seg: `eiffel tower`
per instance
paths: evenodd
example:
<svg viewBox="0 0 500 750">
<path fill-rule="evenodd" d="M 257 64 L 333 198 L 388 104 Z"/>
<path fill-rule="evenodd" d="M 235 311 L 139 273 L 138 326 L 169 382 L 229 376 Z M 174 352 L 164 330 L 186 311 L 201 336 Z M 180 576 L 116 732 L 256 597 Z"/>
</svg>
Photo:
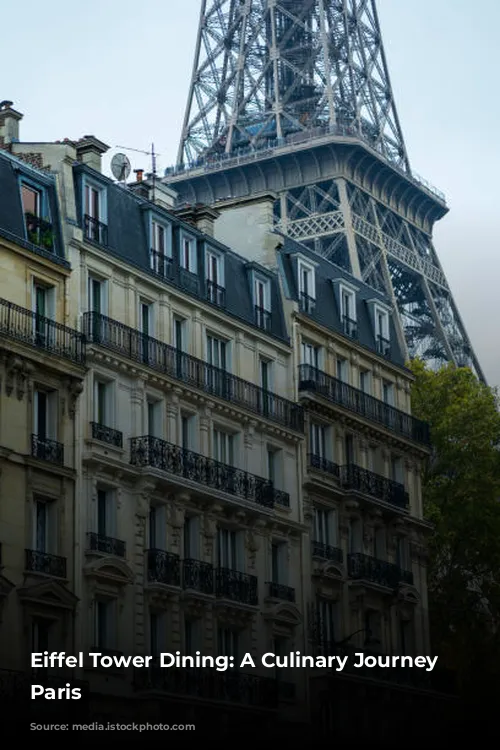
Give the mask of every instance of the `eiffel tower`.
<svg viewBox="0 0 500 750">
<path fill-rule="evenodd" d="M 448 362 L 470 367 L 480 379 L 484 379 L 432 242 L 433 224 L 448 212 L 444 195 L 412 171 L 394 102 L 383 45 L 375 0 L 202 0 L 194 66 L 176 167 L 166 170 L 166 179 L 179 193 L 181 201 L 214 204 L 219 200 L 272 192 L 277 195 L 274 212 L 275 228 L 346 269 L 372 287 L 386 292 L 398 313 L 398 335 L 408 358 L 421 357 L 433 368 Z"/>
</svg>

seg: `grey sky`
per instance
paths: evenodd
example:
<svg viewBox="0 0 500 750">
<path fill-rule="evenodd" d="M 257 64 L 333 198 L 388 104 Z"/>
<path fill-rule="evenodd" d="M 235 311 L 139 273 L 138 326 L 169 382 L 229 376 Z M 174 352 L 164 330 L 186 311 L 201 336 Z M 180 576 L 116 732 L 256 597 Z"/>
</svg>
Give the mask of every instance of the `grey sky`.
<svg viewBox="0 0 500 750">
<path fill-rule="evenodd" d="M 411 164 L 417 172 L 446 193 L 450 212 L 434 230 L 436 247 L 476 353 L 491 385 L 500 385 L 499 336 L 491 316 L 500 278 L 497 223 L 500 174 L 500 152 L 497 141 L 500 107 L 497 96 L 499 67 L 497 31 L 500 25 L 500 2 L 491 0 L 378 0 L 378 9 L 395 98 Z M 80 9 L 64 0 L 24 0 L 21 6 L 11 2 L 2 8 L 2 64 L 0 98 L 9 98 L 26 117 L 21 124 L 21 140 L 53 140 L 93 134 L 111 145 L 148 150 L 152 141 L 160 155 L 157 163 L 162 170 L 175 162 L 193 62 L 200 0 L 88 0 Z M 129 153 L 134 168 L 149 168 L 148 157 Z"/>
</svg>

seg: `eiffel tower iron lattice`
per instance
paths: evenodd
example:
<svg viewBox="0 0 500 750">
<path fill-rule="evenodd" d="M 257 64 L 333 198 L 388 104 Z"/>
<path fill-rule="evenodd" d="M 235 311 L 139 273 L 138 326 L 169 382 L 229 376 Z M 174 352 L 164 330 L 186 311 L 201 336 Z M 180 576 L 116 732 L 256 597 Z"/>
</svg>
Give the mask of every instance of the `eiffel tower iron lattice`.
<svg viewBox="0 0 500 750">
<path fill-rule="evenodd" d="M 397 114 L 382 41 L 375 0 L 202 0 L 194 67 L 176 167 L 166 170 L 166 179 L 186 202 L 214 203 L 268 192 L 275 194 L 275 228 L 346 269 L 376 289 L 386 291 L 397 314 L 399 339 L 408 357 L 421 357 L 434 367 L 449 361 L 470 368 L 484 379 L 432 242 L 433 225 L 448 212 L 444 195 L 412 171 Z"/>
</svg>

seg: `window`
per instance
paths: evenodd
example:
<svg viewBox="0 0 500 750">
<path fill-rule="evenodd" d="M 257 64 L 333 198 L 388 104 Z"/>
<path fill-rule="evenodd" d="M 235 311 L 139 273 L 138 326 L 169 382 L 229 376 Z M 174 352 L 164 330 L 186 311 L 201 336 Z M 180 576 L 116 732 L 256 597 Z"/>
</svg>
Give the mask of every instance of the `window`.
<svg viewBox="0 0 500 750">
<path fill-rule="evenodd" d="M 88 288 L 88 301 L 89 311 L 99 314 L 107 314 L 107 285 L 106 281 L 97 278 L 89 275 Z"/>
<path fill-rule="evenodd" d="M 241 537 L 238 532 L 222 528 L 219 528 L 217 541 L 218 563 L 218 567 L 226 568 L 237 571 L 241 569 L 242 565 Z"/>
<path fill-rule="evenodd" d="M 403 463 L 401 457 L 393 455 L 391 457 L 391 478 L 394 482 L 398 482 L 400 484 L 404 484 Z"/>
<path fill-rule="evenodd" d="M 50 440 L 55 440 L 57 435 L 57 393 L 54 391 L 50 392 L 40 389 L 36 389 L 34 393 L 33 432 L 37 437 L 39 441 Z"/>
<path fill-rule="evenodd" d="M 327 546 L 337 546 L 336 514 L 334 510 L 330 510 L 315 508 L 314 513 L 314 541 Z"/>
<path fill-rule="evenodd" d="M 269 361 L 261 358 L 259 362 L 260 387 L 265 391 L 271 390 L 271 377 L 272 363 Z"/>
<path fill-rule="evenodd" d="M 163 277 L 171 277 L 171 225 L 162 224 L 155 220 L 151 221 L 151 268 L 154 272 Z"/>
<path fill-rule="evenodd" d="M 105 191 L 97 185 L 91 184 L 86 181 L 84 185 L 84 234 L 86 238 L 99 244 L 107 245 L 107 233 L 105 209 L 104 201 Z"/>
<path fill-rule="evenodd" d="M 111 490 L 97 489 L 97 534 L 101 537 L 114 537 L 116 533 L 116 508 L 114 495 Z"/>
<path fill-rule="evenodd" d="M 194 274 L 197 272 L 196 263 L 196 246 L 195 239 L 184 234 L 181 234 L 181 243 L 180 266 L 187 271 Z"/>
<path fill-rule="evenodd" d="M 386 533 L 384 528 L 381 527 L 376 529 L 374 537 L 374 557 L 380 560 L 386 560 Z"/>
<path fill-rule="evenodd" d="M 213 457 L 216 461 L 233 466 L 234 464 L 234 438 L 233 434 L 214 428 L 213 433 Z"/>
<path fill-rule="evenodd" d="M 389 321 L 389 317 L 388 313 L 377 308 L 375 313 L 376 329 L 377 352 L 383 356 L 389 356 L 390 352 Z"/>
<path fill-rule="evenodd" d="M 194 655 L 197 650 L 199 650 L 201 639 L 200 635 L 201 633 L 201 623 L 199 619 L 193 619 L 185 618 L 184 623 L 184 643 L 185 653 L 188 655 Z"/>
<path fill-rule="evenodd" d="M 337 642 L 340 631 L 340 616 L 338 603 L 324 598 L 317 598 L 317 612 L 318 626 L 320 641 L 325 644 Z"/>
<path fill-rule="evenodd" d="M 194 441 L 195 433 L 194 429 L 195 425 L 195 419 L 192 415 L 181 414 L 181 447 L 186 450 L 194 450 Z"/>
<path fill-rule="evenodd" d="M 381 617 L 380 612 L 373 610 L 367 610 L 365 613 L 365 645 L 370 647 L 375 648 L 381 645 Z"/>
<path fill-rule="evenodd" d="M 195 560 L 199 559 L 199 518 L 196 516 L 186 516 L 184 524 L 184 532 L 183 536 L 184 550 L 184 559 L 193 559 Z"/>
<path fill-rule="evenodd" d="M 270 286 L 269 281 L 255 276 L 254 281 L 254 301 L 256 320 L 256 325 L 265 330 L 269 330 L 271 323 L 270 300 Z"/>
<path fill-rule="evenodd" d="M 363 553 L 363 539 L 362 522 L 360 518 L 351 519 L 350 526 L 350 553 Z"/>
<path fill-rule="evenodd" d="M 224 278 L 223 257 L 212 250 L 207 250 L 205 256 L 206 287 L 207 295 L 207 299 L 214 304 L 221 306 L 225 303 L 224 286 Z"/>
<path fill-rule="evenodd" d="M 210 334 L 207 333 L 206 339 L 207 359 L 208 364 L 226 371 L 228 362 L 228 347 L 227 342 Z"/>
<path fill-rule="evenodd" d="M 228 628 L 222 628 L 218 627 L 218 655 L 223 656 L 234 657 L 235 661 L 239 661 L 238 660 L 239 633 L 235 630 Z"/>
<path fill-rule="evenodd" d="M 141 333 L 145 336 L 154 336 L 153 326 L 154 328 L 154 308 L 151 303 L 141 300 L 139 306 L 139 325 Z"/>
<path fill-rule="evenodd" d="M 301 344 L 301 364 L 308 365 L 317 369 L 320 369 L 320 359 L 321 347 L 303 340 Z"/>
<path fill-rule="evenodd" d="M 174 317 L 173 324 L 173 344 L 176 349 L 181 352 L 186 352 L 187 336 L 187 321 L 182 318 Z"/>
<path fill-rule="evenodd" d="M 154 657 L 159 657 L 164 650 L 165 640 L 165 633 L 166 627 L 164 614 L 150 609 L 149 616 L 149 637 L 150 655 Z"/>
<path fill-rule="evenodd" d="M 356 298 L 354 292 L 341 286 L 340 291 L 341 309 L 342 327 L 344 333 L 352 338 L 357 338 L 357 333 Z"/>
<path fill-rule="evenodd" d="M 344 443 L 345 457 L 345 462 L 348 466 L 355 463 L 355 458 L 354 439 L 352 434 L 349 433 L 345 435 Z"/>
<path fill-rule="evenodd" d="M 55 329 L 49 321 L 55 319 L 55 289 L 35 281 L 33 287 L 34 331 L 37 346 L 44 347 L 49 345 L 55 333 Z"/>
<path fill-rule="evenodd" d="M 299 303 L 301 311 L 306 313 L 310 313 L 314 312 L 316 294 L 315 283 L 315 271 L 314 267 L 307 264 L 303 261 L 299 259 L 298 264 L 298 275 L 299 297 Z"/>
<path fill-rule="evenodd" d="M 310 453 L 317 458 L 326 459 L 326 430 L 325 426 L 317 423 L 311 422 L 310 425 Z"/>
<path fill-rule="evenodd" d="M 359 387 L 362 392 L 371 395 L 371 375 L 370 371 L 366 370 L 360 370 L 359 375 Z"/>
<path fill-rule="evenodd" d="M 39 498 L 37 498 L 34 503 L 33 536 L 33 550 L 41 553 L 52 554 L 56 553 L 57 537 L 56 531 L 57 511 L 57 507 L 53 501 Z"/>
<path fill-rule="evenodd" d="M 26 235 L 28 241 L 48 251 L 53 251 L 54 247 L 54 237 L 52 224 L 44 218 L 48 208 L 43 191 L 35 187 L 23 182 L 21 185 L 21 191 L 23 210 L 25 219 Z"/>
<path fill-rule="evenodd" d="M 100 189 L 86 183 L 85 188 L 85 205 L 84 210 L 86 215 L 98 221 L 101 219 L 101 193 Z"/>
<path fill-rule="evenodd" d="M 407 539 L 403 537 L 399 537 L 397 541 L 396 550 L 396 564 L 401 570 L 406 571 L 410 570 L 411 567 L 409 557 L 409 547 Z"/>
<path fill-rule="evenodd" d="M 162 505 L 152 506 L 150 508 L 148 518 L 148 527 L 149 549 L 161 550 L 166 551 L 166 531 L 167 527 L 166 522 L 166 507 Z"/>
<path fill-rule="evenodd" d="M 94 385 L 94 421 L 98 424 L 104 426 L 111 426 L 113 423 L 113 404 L 112 400 L 113 392 L 113 383 L 95 380 Z"/>
<path fill-rule="evenodd" d="M 287 548 L 285 543 L 279 542 L 273 542 L 271 546 L 271 582 L 277 584 L 287 584 Z"/>
<path fill-rule="evenodd" d="M 107 599 L 96 599 L 94 602 L 94 646 L 101 651 L 113 648 L 115 641 L 116 634 L 115 623 L 115 619 L 116 601 Z"/>
<path fill-rule="evenodd" d="M 28 213 L 36 217 L 40 217 L 42 208 L 42 196 L 40 191 L 24 183 L 23 182 L 21 189 L 23 210 L 24 214 Z"/>
<path fill-rule="evenodd" d="M 391 406 L 394 406 L 394 385 L 389 382 L 384 380 L 382 384 L 382 398 L 385 403 Z"/>
<path fill-rule="evenodd" d="M 148 398 L 146 406 L 146 418 L 147 422 L 146 427 L 146 435 L 153 437 L 160 438 L 162 437 L 162 403 Z"/>
<path fill-rule="evenodd" d="M 337 379 L 345 383 L 349 383 L 348 361 L 344 358 L 337 358 L 336 365 Z"/>
</svg>

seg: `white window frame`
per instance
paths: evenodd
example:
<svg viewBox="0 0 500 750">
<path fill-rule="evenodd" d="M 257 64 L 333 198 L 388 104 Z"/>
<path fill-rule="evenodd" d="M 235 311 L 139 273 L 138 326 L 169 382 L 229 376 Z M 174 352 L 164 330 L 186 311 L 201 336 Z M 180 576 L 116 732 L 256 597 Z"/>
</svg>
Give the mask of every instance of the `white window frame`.
<svg viewBox="0 0 500 750">
<path fill-rule="evenodd" d="M 148 332 L 147 334 L 150 338 L 155 336 L 155 307 L 154 302 L 146 298 L 140 297 L 138 303 L 138 329 L 142 334 L 146 333 L 143 330 L 143 319 L 142 315 L 143 311 L 143 306 L 147 306 L 148 310 Z"/>
<path fill-rule="evenodd" d="M 224 254 L 209 246 L 205 248 L 205 276 L 206 280 L 215 283 L 218 287 L 225 288 L 225 281 Z M 216 279 L 213 278 L 213 275 L 211 259 L 215 259 L 216 263 Z"/>
<path fill-rule="evenodd" d="M 395 407 L 395 386 L 393 382 L 385 380 L 383 380 L 381 385 L 382 391 L 382 398 L 383 402 L 390 406 Z M 385 397 L 386 390 L 387 388 L 387 393 L 391 395 L 387 400 Z"/>
<path fill-rule="evenodd" d="M 87 215 L 103 224 L 107 225 L 107 190 L 102 184 L 87 175 L 84 175 L 82 189 L 83 189 L 82 196 L 82 214 Z M 94 216 L 90 213 L 86 213 L 86 200 L 87 188 L 97 191 L 98 195 L 99 211 L 98 209 L 99 216 Z"/>
<path fill-rule="evenodd" d="M 349 384 L 350 380 L 349 375 L 349 363 L 347 358 L 339 356 L 336 360 L 336 378 L 345 384 Z"/>
<path fill-rule="evenodd" d="M 46 283 L 35 277 L 33 277 L 32 290 L 32 309 L 33 313 L 37 313 L 37 288 L 43 291 L 45 295 L 45 305 L 46 309 L 43 317 L 47 318 L 51 320 L 55 320 L 56 306 L 56 291 L 55 286 Z"/>
<path fill-rule="evenodd" d="M 93 282 L 97 282 L 99 285 L 100 301 L 100 313 L 106 316 L 108 315 L 108 280 L 101 277 L 93 272 L 89 271 L 87 279 L 87 293 L 88 297 L 87 302 L 87 310 L 90 312 L 95 312 L 95 303 L 93 286 Z"/>
<path fill-rule="evenodd" d="M 312 342 L 302 339 L 301 344 L 301 363 L 315 368 L 321 370 L 322 364 L 322 354 L 323 352 L 322 347 Z"/>
<path fill-rule="evenodd" d="M 42 439 L 53 440 L 57 440 L 58 432 L 58 394 L 56 390 L 46 389 L 42 386 L 36 386 L 33 395 L 33 434 L 38 436 Z M 41 393 L 45 394 L 46 398 L 46 410 L 45 419 L 47 431 L 45 436 L 39 436 L 38 413 L 38 400 Z"/>
<path fill-rule="evenodd" d="M 205 337 L 206 362 L 212 366 L 223 370 L 230 373 L 230 342 L 208 330 L 207 329 Z M 222 347 L 224 347 L 224 355 L 222 356 Z M 216 357 L 214 357 L 214 352 L 218 353 Z M 222 360 L 224 360 L 224 364 L 222 364 Z M 216 362 L 217 359 L 219 363 Z"/>
<path fill-rule="evenodd" d="M 217 647 L 218 655 L 234 657 L 236 661 L 238 657 L 238 652 L 240 635 L 238 631 L 234 629 L 226 627 L 218 627 L 217 634 Z"/>
<path fill-rule="evenodd" d="M 196 515 L 185 516 L 183 531 L 183 559 L 193 559 L 198 560 L 200 556 L 200 517 Z"/>
<path fill-rule="evenodd" d="M 364 393 L 368 395 L 372 395 L 372 372 L 367 369 L 359 369 L 359 389 Z M 364 384 L 362 376 L 365 376 Z"/>
<path fill-rule="evenodd" d="M 167 519 L 166 506 L 162 504 L 152 505 L 151 504 L 148 515 L 148 527 L 147 531 L 148 539 L 148 548 L 166 551 L 167 545 Z"/>
<path fill-rule="evenodd" d="M 158 254 L 168 258 L 172 258 L 172 226 L 169 221 L 165 221 L 154 215 L 151 215 L 150 220 L 150 248 Z M 163 228 L 163 248 L 161 249 L 156 247 L 157 233 L 157 228 Z"/>
<path fill-rule="evenodd" d="M 270 552 L 270 559 L 269 582 L 280 585 L 288 585 L 288 551 L 287 544 L 285 541 L 278 539 L 274 539 L 271 541 Z M 275 554 L 276 549 L 276 576 L 274 575 L 275 562 L 274 558 Z"/>
<path fill-rule="evenodd" d="M 115 423 L 115 412 L 114 395 L 115 397 L 114 381 L 110 381 L 100 377 L 99 374 L 94 374 L 94 406 L 93 413 L 94 419 L 93 421 L 104 426 L 112 428 Z M 105 421 L 99 420 L 99 407 L 99 387 L 101 384 L 106 389 L 104 397 L 104 401 Z"/>
<path fill-rule="evenodd" d="M 356 291 L 351 287 L 342 283 L 339 286 L 340 312 L 343 321 L 344 317 L 348 317 L 352 321 L 357 322 Z M 344 303 L 347 299 L 347 306 L 349 309 L 348 314 Z"/>
<path fill-rule="evenodd" d="M 327 446 L 327 440 L 328 438 L 327 433 L 328 427 L 321 423 L 312 421 L 310 422 L 309 437 L 309 452 L 313 455 L 326 460 Z"/>
<path fill-rule="evenodd" d="M 105 532 L 104 536 L 114 538 L 117 536 L 117 506 L 115 492 L 113 489 L 104 487 L 98 487 L 95 508 L 95 530 L 99 535 L 99 493 L 101 492 L 105 493 L 105 506 L 104 510 L 105 520 Z"/>
<path fill-rule="evenodd" d="M 235 462 L 235 434 L 217 425 L 214 425 L 212 433 L 212 449 L 213 459 L 221 463 L 234 466 Z"/>
<path fill-rule="evenodd" d="M 335 547 L 337 546 L 337 538 L 336 511 L 335 509 L 320 507 L 314 507 L 314 541 L 328 546 Z"/>
<path fill-rule="evenodd" d="M 38 496 L 33 497 L 33 517 L 32 540 L 32 550 L 47 554 L 56 554 L 58 545 L 57 520 L 57 503 L 55 499 Z M 38 526 L 37 521 L 39 508 L 44 508 L 45 519 L 44 526 L 44 532 L 43 549 L 39 545 Z"/>
<path fill-rule="evenodd" d="M 241 532 L 223 527 L 217 528 L 217 566 L 220 567 L 241 572 L 244 572 L 244 560 L 242 539 Z"/>
<path fill-rule="evenodd" d="M 193 274 L 197 274 L 196 238 L 195 236 L 183 231 L 180 234 L 180 267 L 185 270 Z M 189 267 L 186 265 L 185 258 L 186 243 L 188 243 L 188 261 Z"/>
<path fill-rule="evenodd" d="M 271 289 L 270 280 L 262 275 L 254 272 L 253 279 L 253 294 L 254 306 L 262 307 L 267 312 L 271 312 Z M 263 293 L 262 297 L 263 305 L 258 304 L 259 296 L 258 291 L 256 291 L 262 287 Z"/>
<path fill-rule="evenodd" d="M 114 648 L 116 644 L 117 632 L 117 603 L 116 599 L 112 598 L 97 596 L 93 601 L 94 626 L 93 630 L 95 643 L 92 646 L 103 649 Z M 98 643 L 98 636 L 100 628 L 99 617 L 99 604 L 104 605 L 106 614 L 104 626 L 105 632 L 105 638 L 106 644 Z"/>
<path fill-rule="evenodd" d="M 297 264 L 298 284 L 299 296 L 305 294 L 313 300 L 316 300 L 316 270 L 315 265 L 301 258 L 297 258 Z M 307 276 L 307 290 L 304 288 L 303 277 L 304 271 Z"/>
<path fill-rule="evenodd" d="M 145 404 L 145 434 L 149 436 L 161 439 L 164 433 L 163 416 L 163 403 L 161 399 L 157 399 L 153 397 L 147 396 Z M 153 417 L 152 424 L 150 419 L 151 415 Z"/>
</svg>

